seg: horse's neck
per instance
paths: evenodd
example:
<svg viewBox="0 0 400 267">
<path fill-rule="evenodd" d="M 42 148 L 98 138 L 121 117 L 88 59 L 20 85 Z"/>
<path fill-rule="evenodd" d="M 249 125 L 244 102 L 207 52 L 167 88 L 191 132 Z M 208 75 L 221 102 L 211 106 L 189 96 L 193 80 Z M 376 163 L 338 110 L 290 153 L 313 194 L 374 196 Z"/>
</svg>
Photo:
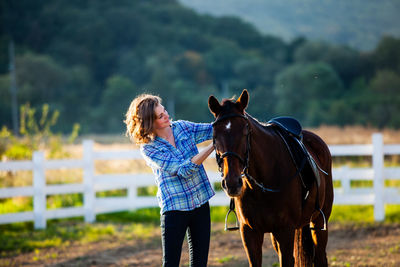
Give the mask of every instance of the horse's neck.
<svg viewBox="0 0 400 267">
<path fill-rule="evenodd" d="M 251 127 L 251 144 L 250 161 L 253 163 L 250 169 L 254 168 L 257 173 L 264 173 L 268 167 L 272 167 L 275 163 L 276 159 L 275 154 L 279 153 L 279 146 L 280 142 L 279 138 L 275 133 L 273 129 L 262 124 L 255 119 L 249 116 Z"/>
<path fill-rule="evenodd" d="M 261 123 L 256 119 L 247 114 L 248 117 L 250 122 L 252 133 L 252 137 L 256 139 L 257 145 L 263 145 L 268 148 L 270 142 L 275 142 L 276 140 L 276 136 L 273 131 L 274 130 L 269 127 L 267 127 Z"/>
</svg>

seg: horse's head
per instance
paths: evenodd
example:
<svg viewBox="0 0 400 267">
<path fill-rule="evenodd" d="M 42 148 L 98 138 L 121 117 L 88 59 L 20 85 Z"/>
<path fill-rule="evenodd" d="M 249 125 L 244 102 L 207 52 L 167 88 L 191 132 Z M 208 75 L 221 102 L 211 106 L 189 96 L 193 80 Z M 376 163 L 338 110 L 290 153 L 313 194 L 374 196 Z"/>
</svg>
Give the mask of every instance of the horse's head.
<svg viewBox="0 0 400 267">
<path fill-rule="evenodd" d="M 216 119 L 213 125 L 213 140 L 217 157 L 218 164 L 223 176 L 221 184 L 228 196 L 233 197 L 240 196 L 242 192 L 243 181 L 242 176 L 248 166 L 248 160 L 250 147 L 249 136 L 249 126 L 245 111 L 249 98 L 248 92 L 245 88 L 237 101 L 231 100 L 224 100 L 221 105 L 218 100 L 213 96 L 209 97 L 208 103 L 210 111 L 212 112 Z"/>
</svg>

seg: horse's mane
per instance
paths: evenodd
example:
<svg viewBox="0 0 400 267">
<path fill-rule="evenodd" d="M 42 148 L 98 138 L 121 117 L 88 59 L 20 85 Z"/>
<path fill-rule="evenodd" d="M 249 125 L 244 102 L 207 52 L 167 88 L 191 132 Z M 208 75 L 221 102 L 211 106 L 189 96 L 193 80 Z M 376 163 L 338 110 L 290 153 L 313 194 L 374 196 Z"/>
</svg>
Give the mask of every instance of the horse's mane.
<svg viewBox="0 0 400 267">
<path fill-rule="evenodd" d="M 260 121 L 256 118 L 250 115 L 249 113 L 245 112 L 245 115 L 251 120 L 259 127 L 264 130 L 268 130 L 268 127 L 266 122 L 262 122 Z M 231 109 L 235 104 L 235 97 L 231 97 L 233 98 L 224 98 L 221 102 L 221 106 L 229 106 Z"/>
<path fill-rule="evenodd" d="M 260 121 L 256 118 L 250 115 L 249 113 L 245 112 L 245 115 L 254 122 L 255 122 L 256 125 L 265 130 L 269 129 L 269 127 L 267 123 L 268 122 L 264 122 Z"/>
</svg>

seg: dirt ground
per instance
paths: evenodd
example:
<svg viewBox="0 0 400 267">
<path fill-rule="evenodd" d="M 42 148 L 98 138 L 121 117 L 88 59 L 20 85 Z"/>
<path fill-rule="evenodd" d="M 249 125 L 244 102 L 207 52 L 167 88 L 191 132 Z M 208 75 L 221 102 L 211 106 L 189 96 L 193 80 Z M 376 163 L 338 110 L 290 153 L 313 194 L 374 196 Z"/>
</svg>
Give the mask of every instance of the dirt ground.
<svg viewBox="0 0 400 267">
<path fill-rule="evenodd" d="M 24 253 L 12 258 L 0 258 L 0 266 L 133 266 L 148 267 L 161 266 L 161 256 L 162 258 L 159 229 L 150 238 L 130 240 L 123 239 L 105 240 L 88 244 L 71 243 L 67 246 L 59 248 L 42 249 L 38 252 Z M 372 224 L 364 225 L 331 223 L 328 247 L 328 260 L 330 266 L 400 266 L 400 224 Z M 212 232 L 209 259 L 209 266 L 227 266 L 231 267 L 248 266 L 246 256 L 241 241 L 239 232 L 224 232 L 222 223 L 212 224 Z M 279 266 L 278 258 L 273 249 L 268 234 L 266 234 L 263 251 L 263 266 Z M 182 253 L 181 266 L 188 266 L 188 255 L 186 241 Z"/>
</svg>

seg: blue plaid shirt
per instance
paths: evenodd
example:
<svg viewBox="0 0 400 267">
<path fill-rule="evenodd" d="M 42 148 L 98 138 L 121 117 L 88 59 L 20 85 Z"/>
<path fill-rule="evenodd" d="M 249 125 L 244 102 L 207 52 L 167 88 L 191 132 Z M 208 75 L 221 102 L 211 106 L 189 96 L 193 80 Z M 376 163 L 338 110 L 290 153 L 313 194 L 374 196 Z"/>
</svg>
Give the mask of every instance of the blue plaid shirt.
<svg viewBox="0 0 400 267">
<path fill-rule="evenodd" d="M 141 152 L 146 162 L 152 169 L 155 176 L 158 187 L 157 197 L 161 210 L 161 214 L 167 211 L 174 210 L 186 211 L 195 209 L 205 203 L 215 194 L 209 181 L 203 165 L 198 165 L 191 162 L 192 157 L 199 153 L 196 144 L 203 142 L 212 138 L 212 125 L 205 123 L 196 123 L 185 121 L 172 122 L 172 128 L 175 140 L 176 148 L 163 138 L 157 137 L 151 142 L 141 146 Z"/>
</svg>

